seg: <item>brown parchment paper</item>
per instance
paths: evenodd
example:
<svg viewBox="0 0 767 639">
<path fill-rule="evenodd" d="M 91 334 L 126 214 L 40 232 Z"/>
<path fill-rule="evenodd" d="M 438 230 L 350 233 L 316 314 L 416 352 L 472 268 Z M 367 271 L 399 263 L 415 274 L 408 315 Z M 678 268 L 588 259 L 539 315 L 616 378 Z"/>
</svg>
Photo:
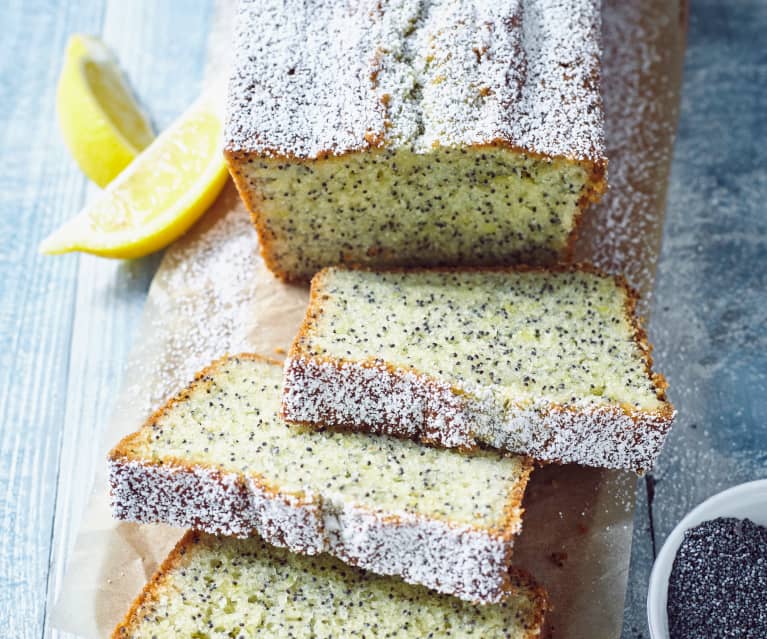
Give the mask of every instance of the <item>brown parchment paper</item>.
<svg viewBox="0 0 767 639">
<path fill-rule="evenodd" d="M 257 239 L 231 182 L 205 217 L 187 235 L 168 249 L 150 289 L 140 331 L 128 364 L 114 415 L 104 432 L 103 454 L 123 436 L 137 429 L 153 409 L 192 378 L 195 372 L 222 354 L 251 351 L 279 357 L 290 343 L 304 312 L 309 293 L 305 287 L 282 285 L 269 274 L 258 254 Z M 659 249 L 684 47 L 684 12 L 679 3 L 669 0 L 607 0 L 604 6 L 604 92 L 606 108 L 610 190 L 602 202 L 588 211 L 578 237 L 576 255 L 608 269 L 624 272 L 643 295 L 646 312 Z M 620 636 L 631 543 L 636 476 L 627 473 L 568 466 L 549 466 L 535 471 L 525 501 L 527 512 L 513 561 L 531 571 L 548 589 L 554 609 L 549 613 L 545 635 L 578 639 L 612 638 Z M 105 463 L 99 471 L 51 621 L 54 627 L 90 638 L 107 637 L 182 532 L 168 527 L 117 523 L 110 516 Z M 225 75 L 234 11 L 233 2 L 219 0 L 209 45 L 210 61 L 207 76 L 215 82 Z"/>
</svg>

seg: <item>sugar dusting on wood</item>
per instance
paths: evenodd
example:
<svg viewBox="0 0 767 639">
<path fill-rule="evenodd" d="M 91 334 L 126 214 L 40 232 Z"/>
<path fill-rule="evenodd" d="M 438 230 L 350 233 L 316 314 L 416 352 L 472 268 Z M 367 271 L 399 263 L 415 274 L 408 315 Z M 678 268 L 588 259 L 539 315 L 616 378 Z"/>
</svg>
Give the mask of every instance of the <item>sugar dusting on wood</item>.
<svg viewBox="0 0 767 639">
<path fill-rule="evenodd" d="M 207 227 L 202 233 L 194 233 L 178 242 L 168 250 L 150 290 L 141 333 L 142 337 L 133 354 L 118 411 L 131 414 L 130 422 L 136 427 L 167 398 L 193 378 L 196 372 L 226 353 L 250 351 L 254 349 L 249 330 L 253 323 L 253 299 L 257 297 L 259 286 L 259 259 L 256 236 L 247 214 L 237 200 L 233 189 L 229 188 L 203 223 Z"/>
<path fill-rule="evenodd" d="M 585 212 L 576 247 L 576 259 L 585 259 L 608 271 L 622 273 L 642 295 L 639 313 L 647 315 L 661 240 L 667 184 L 677 118 L 680 68 L 673 49 L 668 46 L 669 33 L 679 26 L 670 22 L 678 18 L 674 12 L 635 2 L 606 2 L 603 8 L 603 35 L 604 49 L 602 73 L 604 98 L 609 187 L 601 202 Z"/>
</svg>

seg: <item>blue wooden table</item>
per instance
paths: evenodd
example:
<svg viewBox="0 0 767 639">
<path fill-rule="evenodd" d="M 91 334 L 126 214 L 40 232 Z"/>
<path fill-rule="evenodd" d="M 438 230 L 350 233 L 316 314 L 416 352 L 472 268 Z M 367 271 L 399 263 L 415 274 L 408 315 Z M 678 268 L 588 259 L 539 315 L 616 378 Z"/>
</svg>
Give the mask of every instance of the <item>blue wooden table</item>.
<svg viewBox="0 0 767 639">
<path fill-rule="evenodd" d="M 212 0 L 97 0 L 74 7 L 43 0 L 7 0 L 0 8 L 0 146 L 3 161 L 0 173 L 0 592 L 0 637 L 27 638 L 57 634 L 46 625 L 46 610 L 55 595 L 88 492 L 88 479 L 101 459 L 96 455 L 99 433 L 109 415 L 149 282 L 159 261 L 158 255 L 134 262 L 109 262 L 87 256 L 41 257 L 35 248 L 45 234 L 76 212 L 94 192 L 69 157 L 57 132 L 54 107 L 55 85 L 67 37 L 74 32 L 97 33 L 114 48 L 159 129 L 168 124 L 197 95 L 205 57 L 205 43 L 213 13 Z M 761 0 L 697 0 L 692 7 L 680 126 L 668 199 L 668 212 L 650 330 L 659 369 L 670 377 L 672 398 L 679 410 L 679 419 L 655 472 L 639 481 L 631 571 L 623 638 L 647 638 L 644 602 L 653 556 L 675 524 L 689 509 L 713 493 L 739 482 L 767 476 L 767 253 L 767 46 L 767 4 Z"/>
</svg>

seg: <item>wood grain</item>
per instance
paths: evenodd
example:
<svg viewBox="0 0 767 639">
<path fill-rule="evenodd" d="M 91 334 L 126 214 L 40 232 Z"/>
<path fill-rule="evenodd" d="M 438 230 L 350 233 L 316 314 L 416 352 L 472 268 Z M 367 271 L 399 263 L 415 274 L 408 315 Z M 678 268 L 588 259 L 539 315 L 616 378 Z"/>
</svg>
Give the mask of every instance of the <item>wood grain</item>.
<svg viewBox="0 0 767 639">
<path fill-rule="evenodd" d="M 96 464 L 103 464 L 103 451 L 114 442 L 102 442 L 101 431 L 111 412 L 135 330 L 138 326 L 149 284 L 159 262 L 160 254 L 139 260 L 112 262 L 89 256 L 81 257 L 72 327 L 68 390 L 65 403 L 62 445 L 51 559 L 51 576 L 47 594 L 49 605 L 54 601 L 88 496 Z M 101 36 L 117 54 L 137 94 L 152 116 L 157 130 L 162 130 L 193 101 L 199 92 L 205 61 L 205 46 L 212 6 L 209 0 L 191 3 L 179 0 L 159 3 L 148 0 L 128 2 L 111 0 L 106 3 Z M 63 638 L 68 635 L 47 628 L 45 634 Z M 93 186 L 88 192 L 91 197 L 96 190 Z"/>
<path fill-rule="evenodd" d="M 0 235 L 2 243 L 0 258 L 0 496 L 0 634 L 9 637 L 39 637 L 42 633 L 63 413 L 68 384 L 68 366 L 78 266 L 77 256 L 54 259 L 39 256 L 36 246 L 45 234 L 80 208 L 85 192 L 85 180 L 64 149 L 57 134 L 54 111 L 55 88 L 62 52 L 68 35 L 75 30 L 99 31 L 104 9 L 98 1 L 85 6 L 63 7 L 54 2 L 26 2 L 17 0 L 3 3 L 0 13 L 3 35 L 0 39 L 0 146 L 4 163 L 0 175 Z"/>
<path fill-rule="evenodd" d="M 44 1 L 10 0 L 0 5 L 0 123 L 0 143 L 5 161 L 0 176 L 0 540 L 0 635 L 26 638 L 52 635 L 44 623 L 46 601 L 54 595 L 102 446 L 98 433 L 109 413 L 157 257 L 126 263 L 71 256 L 52 258 L 38 256 L 35 246 L 46 233 L 74 213 L 93 192 L 67 154 L 56 129 L 54 105 L 55 85 L 67 36 L 76 30 L 100 34 L 115 48 L 139 94 L 159 126 L 169 123 L 195 95 L 201 76 L 212 1 L 94 0 L 83 6 Z M 767 26 L 767 6 L 757 0 L 730 3 L 704 0 L 693 3 L 681 120 L 672 173 L 666 228 L 650 328 L 659 369 L 667 373 L 680 418 L 653 477 L 657 482 L 651 502 L 644 479 L 639 484 L 631 568 L 623 638 L 647 637 L 643 600 L 653 556 L 653 530 L 657 549 L 675 524 L 690 508 L 715 492 L 741 481 L 767 476 L 767 313 L 767 219 L 763 213 L 767 187 L 765 137 L 767 126 L 767 68 L 762 40 Z"/>
<path fill-rule="evenodd" d="M 658 268 L 650 333 L 656 347 L 655 360 L 670 382 L 670 396 L 680 413 L 654 473 L 643 487 L 645 504 L 651 496 L 652 527 L 657 552 L 675 525 L 689 510 L 715 493 L 742 482 L 767 477 L 767 259 L 767 169 L 767 57 L 763 39 L 767 28 L 767 4 L 758 0 L 724 3 L 713 0 L 692 2 L 680 121 L 674 156 L 662 253 Z M 648 639 L 645 605 L 649 572 L 654 558 L 647 531 L 637 525 L 623 638 Z"/>
<path fill-rule="evenodd" d="M 51 634 L 44 626 L 50 565 L 50 593 L 54 592 L 97 458 L 99 428 L 109 412 L 132 335 L 157 258 L 123 263 L 71 256 L 53 258 L 37 255 L 37 244 L 51 230 L 78 211 L 94 192 L 70 158 L 58 134 L 55 116 L 55 87 L 67 38 L 74 32 L 98 33 L 113 46 L 157 123 L 165 125 L 196 96 L 203 67 L 211 2 L 98 2 L 68 5 L 55 2 L 5 2 L 0 9 L 3 37 L 0 41 L 0 145 L 5 160 L 0 175 L 0 234 L 3 242 L 0 257 L 0 496 L 0 636 L 39 637 Z"/>
<path fill-rule="evenodd" d="M 767 59 L 763 38 L 767 25 L 767 5 L 756 0 L 727 4 L 709 0 L 694 3 L 680 128 L 677 143 L 663 256 L 657 280 L 657 306 L 652 325 L 659 360 L 671 379 L 671 395 L 679 411 L 679 419 L 655 473 L 656 485 L 653 518 L 659 545 L 686 512 L 712 494 L 740 482 L 767 476 L 767 217 L 764 212 L 767 187 Z"/>
</svg>

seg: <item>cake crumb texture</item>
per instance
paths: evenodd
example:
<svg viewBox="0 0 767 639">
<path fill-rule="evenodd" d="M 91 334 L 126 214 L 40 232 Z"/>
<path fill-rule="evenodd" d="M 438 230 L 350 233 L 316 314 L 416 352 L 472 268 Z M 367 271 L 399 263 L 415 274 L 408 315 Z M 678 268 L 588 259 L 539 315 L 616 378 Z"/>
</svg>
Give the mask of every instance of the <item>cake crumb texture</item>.
<svg viewBox="0 0 767 639">
<path fill-rule="evenodd" d="M 472 455 L 423 447 L 408 440 L 353 433 L 318 432 L 286 424 L 279 416 L 282 367 L 259 357 L 246 354 L 219 360 L 204 371 L 193 384 L 154 415 L 141 430 L 125 438 L 110 454 L 109 466 L 113 514 L 119 519 L 147 523 L 157 522 L 243 537 L 258 534 L 271 543 L 305 554 L 328 552 L 348 562 L 382 574 L 392 574 L 474 602 L 502 601 L 509 593 L 508 570 L 515 535 L 521 528 L 522 498 L 531 468 L 530 459 L 484 450 Z"/>
<path fill-rule="evenodd" d="M 392 638 L 431 637 L 435 639 L 474 636 L 489 639 L 530 639 L 539 636 L 546 607 L 545 593 L 522 573 L 514 573 L 515 593 L 508 602 L 498 605 L 477 606 L 390 578 L 377 576 L 347 566 L 327 556 L 305 557 L 272 547 L 255 538 L 245 540 L 188 533 L 144 590 L 125 619 L 114 631 L 113 639 L 168 639 L 181 636 L 210 639 L 248 639 L 257 637 L 331 639 L 358 637 L 388 637 Z"/>
<path fill-rule="evenodd" d="M 429 1 L 391 2 L 242 2 L 240 12 L 236 61 L 229 92 L 225 150 L 232 175 L 258 229 L 263 255 L 270 268 L 285 280 L 307 280 L 323 266 L 342 263 L 396 266 L 469 264 L 550 263 L 571 254 L 573 229 L 587 203 L 598 200 L 605 188 L 604 117 L 599 89 L 600 12 L 596 0 L 532 0 L 504 3 Z"/>
<path fill-rule="evenodd" d="M 328 269 L 314 278 L 312 304 L 288 358 L 283 410 L 289 421 L 335 425 L 433 440 L 447 446 L 471 447 L 480 442 L 550 461 L 572 461 L 600 466 L 645 470 L 660 450 L 674 411 L 665 399 L 665 381 L 651 370 L 650 348 L 634 314 L 636 295 L 620 278 L 603 275 L 586 266 L 553 270 L 442 270 L 377 272 L 349 269 Z"/>
</svg>

